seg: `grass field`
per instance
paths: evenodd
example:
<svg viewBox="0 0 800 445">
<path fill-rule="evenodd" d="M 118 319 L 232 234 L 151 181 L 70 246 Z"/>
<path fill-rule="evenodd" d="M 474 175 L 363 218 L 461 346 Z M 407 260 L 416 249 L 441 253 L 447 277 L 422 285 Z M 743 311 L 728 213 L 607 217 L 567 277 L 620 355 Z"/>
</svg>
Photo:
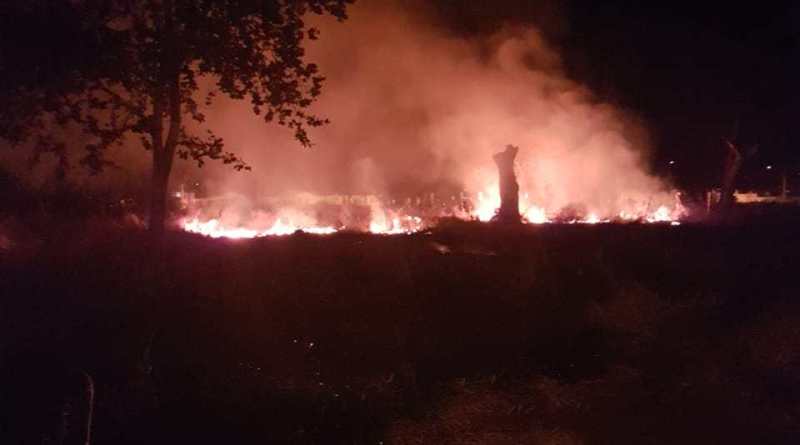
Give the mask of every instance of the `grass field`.
<svg viewBox="0 0 800 445">
<path fill-rule="evenodd" d="M 800 433 L 800 289 L 797 268 L 800 244 L 794 225 L 729 226 L 553 225 L 504 229 L 481 224 L 455 223 L 412 236 L 376 236 L 352 233 L 226 241 L 173 232 L 159 250 L 152 247 L 143 232 L 98 227 L 53 233 L 28 253 L 10 252 L 2 258 L 0 314 L 0 366 L 3 374 L 2 433 L 14 438 L 35 431 L 47 440 L 61 376 L 81 370 L 95 380 L 94 443 L 216 443 L 579 444 L 796 443 Z"/>
</svg>

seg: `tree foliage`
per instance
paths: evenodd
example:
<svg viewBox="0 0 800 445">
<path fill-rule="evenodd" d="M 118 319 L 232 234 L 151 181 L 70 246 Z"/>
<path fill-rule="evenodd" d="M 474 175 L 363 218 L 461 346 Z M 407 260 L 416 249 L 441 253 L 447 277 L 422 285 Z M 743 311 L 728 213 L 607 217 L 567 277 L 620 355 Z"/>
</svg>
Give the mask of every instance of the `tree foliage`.
<svg viewBox="0 0 800 445">
<path fill-rule="evenodd" d="M 175 156 L 202 164 L 207 160 L 220 160 L 240 170 L 249 168 L 244 161 L 225 148 L 224 141 L 211 131 L 196 135 L 186 125 L 188 119 L 203 124 L 202 105 L 210 105 L 218 94 L 250 102 L 253 111 L 267 122 L 276 122 L 291 129 L 299 142 L 310 146 L 308 128 L 322 125 L 325 121 L 307 110 L 320 93 L 324 79 L 315 64 L 304 60 L 304 41 L 316 39 L 319 31 L 305 23 L 310 14 L 328 14 L 344 20 L 348 0 L 12 0 L 3 7 L 0 55 L 0 136 L 15 144 L 31 143 L 35 153 L 64 151 L 64 134 L 85 141 L 82 163 L 96 173 L 106 165 L 104 154 L 108 148 L 134 135 L 153 156 L 154 177 L 164 183 L 154 187 L 166 191 L 166 182 Z M 213 88 L 201 96 L 201 78 L 213 83 Z"/>
</svg>

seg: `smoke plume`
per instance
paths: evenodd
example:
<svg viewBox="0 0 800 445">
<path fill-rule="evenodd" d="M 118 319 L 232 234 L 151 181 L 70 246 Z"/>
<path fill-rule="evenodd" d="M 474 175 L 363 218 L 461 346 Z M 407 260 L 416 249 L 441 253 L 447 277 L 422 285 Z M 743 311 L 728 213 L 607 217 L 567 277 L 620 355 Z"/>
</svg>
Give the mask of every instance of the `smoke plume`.
<svg viewBox="0 0 800 445">
<path fill-rule="evenodd" d="M 647 135 L 641 123 L 612 106 L 598 101 L 587 88 L 567 77 L 559 55 L 535 27 L 507 26 L 489 37 L 457 37 L 423 11 L 409 6 L 415 2 L 357 2 L 343 24 L 329 18 L 313 17 L 322 34 L 319 40 L 308 43 L 308 59 L 317 63 L 327 79 L 321 98 L 313 106 L 314 113 L 330 119 L 330 124 L 311 131 L 314 148 L 304 149 L 293 139 L 291 131 L 277 125 L 265 125 L 246 102 L 220 98 L 206 111 L 208 126 L 226 140 L 227 148 L 241 156 L 253 169 L 249 172 L 237 172 L 216 162 L 199 169 L 189 162 L 177 162 L 172 180 L 173 190 L 187 184 L 202 184 L 209 194 L 240 194 L 256 207 L 260 198 L 301 193 L 390 195 L 402 198 L 433 192 L 490 192 L 497 181 L 492 155 L 511 143 L 521 147 L 517 169 L 524 202 L 546 209 L 551 214 L 573 206 L 602 216 L 617 215 L 635 202 L 654 206 L 673 202 L 663 182 L 647 172 Z M 111 158 L 132 170 L 116 177 L 149 179 L 147 153 L 133 141 L 130 146 L 116 149 Z"/>
<path fill-rule="evenodd" d="M 638 121 L 605 103 L 598 102 L 584 86 L 566 77 L 559 56 L 535 27 L 508 27 L 489 37 L 467 39 L 452 36 L 420 13 L 384 3 L 380 6 L 363 2 L 354 7 L 346 24 L 324 19 L 318 22 L 323 37 L 309 46 L 309 59 L 318 62 L 327 79 L 324 92 L 313 111 L 330 118 L 331 124 L 313 131 L 314 149 L 301 149 L 284 128 L 263 125 L 245 103 L 222 101 L 209 113 L 209 119 L 231 147 L 253 167 L 252 173 L 235 173 L 216 165 L 203 172 L 210 187 L 217 191 L 264 195 L 304 191 L 316 193 L 358 193 L 408 195 L 446 188 L 478 192 L 491 187 L 497 181 L 491 155 L 510 143 L 521 147 L 517 168 L 521 187 L 529 202 L 553 212 L 568 206 L 578 206 L 599 214 L 618 214 L 629 200 L 670 202 L 663 183 L 646 172 L 647 136 Z"/>
</svg>

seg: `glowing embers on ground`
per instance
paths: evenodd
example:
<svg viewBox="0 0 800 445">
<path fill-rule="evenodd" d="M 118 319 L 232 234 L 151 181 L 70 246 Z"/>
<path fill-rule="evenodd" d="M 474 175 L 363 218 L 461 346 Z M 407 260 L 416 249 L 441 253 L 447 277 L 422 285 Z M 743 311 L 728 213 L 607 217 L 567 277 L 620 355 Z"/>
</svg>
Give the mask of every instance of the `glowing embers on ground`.
<svg viewBox="0 0 800 445">
<path fill-rule="evenodd" d="M 613 217 L 600 217 L 596 212 L 590 212 L 583 216 L 575 216 L 566 218 L 562 217 L 549 217 L 546 211 L 539 207 L 533 206 L 529 207 L 523 214 L 523 221 L 532 224 L 558 223 L 575 224 L 596 224 L 619 223 L 669 223 L 672 225 L 680 225 L 680 219 L 685 216 L 685 209 L 671 209 L 663 205 L 652 211 L 645 210 L 633 212 L 629 211 L 622 211 Z"/>
<path fill-rule="evenodd" d="M 388 208 L 377 202 L 370 204 L 366 219 L 354 219 L 333 225 L 320 224 L 312 212 L 305 212 L 287 209 L 278 212 L 278 216 L 263 214 L 259 217 L 242 220 L 238 218 L 202 219 L 197 216 L 185 219 L 181 223 L 183 230 L 215 238 L 243 239 L 270 236 L 285 236 L 299 232 L 321 235 L 327 235 L 342 231 L 362 232 L 380 235 L 406 235 L 422 232 L 442 218 L 455 218 L 470 221 L 490 222 L 500 206 L 500 197 L 496 185 L 476 195 L 472 205 L 464 202 L 454 205 L 455 199 L 445 200 L 452 208 L 437 205 L 426 208 L 408 209 Z M 520 212 L 523 222 L 530 224 L 560 224 L 655 223 L 677 225 L 688 213 L 680 201 L 680 195 L 676 193 L 673 205 L 651 205 L 650 200 L 629 201 L 625 206 L 625 210 L 610 214 L 579 206 L 575 208 L 551 209 L 531 204 L 527 192 L 520 195 Z M 660 202 L 669 201 L 662 196 Z"/>
<path fill-rule="evenodd" d="M 318 235 L 329 235 L 345 230 L 354 230 L 347 227 L 341 227 L 306 225 L 300 225 L 294 224 L 285 218 L 279 218 L 267 229 L 257 229 L 250 226 L 241 226 L 225 225 L 217 219 L 202 220 L 195 217 L 186 219 L 181 222 L 182 228 L 188 232 L 195 233 L 214 238 L 245 239 L 272 236 L 286 236 L 300 232 Z M 420 231 L 425 228 L 422 218 L 415 216 L 395 216 L 389 217 L 379 213 L 377 217 L 373 217 L 369 225 L 368 232 L 373 234 L 384 235 L 412 234 Z"/>
<path fill-rule="evenodd" d="M 391 235 L 398 234 L 412 234 L 420 231 L 425 228 L 422 218 L 415 216 L 396 216 L 391 218 L 376 218 L 371 221 L 369 227 L 369 232 L 375 234 Z"/>
<path fill-rule="evenodd" d="M 560 223 L 565 224 L 639 223 L 669 223 L 673 225 L 680 225 L 680 220 L 688 215 L 687 209 L 682 205 L 679 192 L 675 194 L 672 209 L 669 205 L 651 206 L 649 202 L 631 202 L 626 205 L 626 209 L 615 213 L 605 213 L 585 210 L 577 212 L 566 209 L 547 209 L 531 203 L 527 193 L 520 193 L 519 207 L 523 222 L 530 224 Z M 492 221 L 500 206 L 501 200 L 497 183 L 490 185 L 476 195 L 475 207 L 469 214 L 470 219 L 486 222 Z"/>
<path fill-rule="evenodd" d="M 214 238 L 245 239 L 269 236 L 285 236 L 300 232 L 319 235 L 330 235 L 344 230 L 355 231 L 362 231 L 378 235 L 397 235 L 418 233 L 426 229 L 429 225 L 422 217 L 396 214 L 387 215 L 380 211 L 370 222 L 368 227 L 360 230 L 355 228 L 293 224 L 285 218 L 278 218 L 267 228 L 263 229 L 246 226 L 225 225 L 217 219 L 202 220 L 196 217 L 183 220 L 180 225 L 186 231 Z M 668 223 L 672 225 L 680 225 L 679 219 L 683 216 L 680 211 L 663 206 L 658 207 L 655 211 L 621 212 L 613 218 L 602 218 L 596 213 L 590 212 L 584 216 L 560 217 L 550 217 L 545 209 L 537 206 L 527 206 L 521 213 L 526 224 L 587 224 L 624 223 Z M 476 221 L 490 221 L 496 210 L 487 211 L 477 208 L 466 218 Z"/>
<path fill-rule="evenodd" d="M 184 230 L 214 238 L 244 239 L 268 236 L 283 236 L 292 234 L 299 231 L 307 233 L 323 235 L 337 232 L 337 228 L 320 226 L 300 227 L 292 224 L 281 219 L 277 219 L 271 227 L 261 230 L 242 227 L 234 227 L 226 226 L 216 219 L 211 219 L 206 221 L 202 221 L 197 218 L 183 220 L 182 226 Z"/>
<path fill-rule="evenodd" d="M 530 206 L 524 213 L 524 218 L 528 223 L 535 224 L 541 224 L 545 223 L 550 222 L 546 215 L 546 213 L 544 209 L 534 206 Z"/>
</svg>

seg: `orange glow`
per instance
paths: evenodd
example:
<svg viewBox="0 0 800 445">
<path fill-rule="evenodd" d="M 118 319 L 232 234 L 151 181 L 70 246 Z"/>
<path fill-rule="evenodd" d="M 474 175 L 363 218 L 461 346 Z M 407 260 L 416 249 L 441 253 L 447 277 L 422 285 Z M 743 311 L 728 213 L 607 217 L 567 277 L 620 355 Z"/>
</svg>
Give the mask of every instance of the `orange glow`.
<svg viewBox="0 0 800 445">
<path fill-rule="evenodd" d="M 438 210 L 424 210 L 407 206 L 400 209 L 386 208 L 376 199 L 369 202 L 369 222 L 344 222 L 336 226 L 320 224 L 313 211 L 306 211 L 283 204 L 274 215 L 258 212 L 243 223 L 234 210 L 220 218 L 203 219 L 198 216 L 184 219 L 180 224 L 185 231 L 216 238 L 242 239 L 269 236 L 284 236 L 299 232 L 322 235 L 328 235 L 343 230 L 363 231 L 374 234 L 387 235 L 414 234 L 436 224 L 438 217 L 445 216 L 487 222 L 493 220 L 501 201 L 497 182 L 491 183 L 482 190 L 472 194 L 472 211 L 465 211 L 460 202 L 452 198 Z M 680 200 L 680 195 L 676 193 L 671 203 L 668 193 L 658 197 L 663 204 L 651 207 L 652 196 L 643 196 L 638 199 L 628 198 L 622 203 L 612 205 L 605 211 L 592 209 L 588 211 L 578 208 L 574 210 L 543 206 L 531 200 L 531 195 L 524 191 L 520 194 L 520 211 L 523 223 L 532 224 L 563 223 L 574 224 L 600 224 L 616 222 L 641 223 L 669 223 L 675 226 L 688 213 Z M 190 199 L 184 204 L 197 215 L 201 214 Z"/>
<path fill-rule="evenodd" d="M 214 238 L 244 239 L 268 236 L 285 236 L 300 232 L 321 235 L 333 234 L 342 230 L 358 230 L 347 226 L 335 227 L 310 223 L 314 219 L 301 213 L 285 211 L 284 215 L 294 215 L 295 218 L 284 216 L 278 218 L 267 224 L 256 219 L 249 223 L 224 223 L 215 218 L 204 220 L 198 217 L 186 218 L 180 224 L 183 230 Z M 520 202 L 520 212 L 526 224 L 543 224 L 556 222 L 574 224 L 598 224 L 615 222 L 668 223 L 674 226 L 680 225 L 680 219 L 686 215 L 686 210 L 677 198 L 672 209 L 666 205 L 661 205 L 653 211 L 649 211 L 646 204 L 632 204 L 615 215 L 606 215 L 593 211 L 565 219 L 557 218 L 550 215 L 558 215 L 560 208 L 554 211 L 528 203 L 528 193 L 523 193 Z M 371 208 L 369 224 L 365 230 L 373 234 L 388 235 L 411 234 L 419 232 L 435 223 L 435 217 L 425 218 L 396 211 L 387 210 L 376 204 Z M 457 209 L 450 209 L 450 214 L 462 219 L 468 219 L 486 222 L 491 221 L 500 204 L 499 192 L 495 186 L 478 193 L 475 200 L 475 208 L 469 213 L 464 213 Z M 293 221 L 305 221 L 302 224 Z"/>
<path fill-rule="evenodd" d="M 672 221 L 671 213 L 669 209 L 665 206 L 660 206 L 658 209 L 646 218 L 647 222 L 668 222 Z"/>
<path fill-rule="evenodd" d="M 379 220 L 373 219 L 370 223 L 369 232 L 375 234 L 382 234 L 386 235 L 399 234 L 410 234 L 418 232 L 424 228 L 423 222 L 421 218 L 412 216 L 405 216 L 401 217 L 395 217 L 390 220 L 386 218 Z"/>
<path fill-rule="evenodd" d="M 541 224 L 550 222 L 547 217 L 544 209 L 534 206 L 530 206 L 527 210 L 524 215 L 525 220 L 530 223 L 535 224 Z"/>
<path fill-rule="evenodd" d="M 182 226 L 184 230 L 214 238 L 244 239 L 268 236 L 283 236 L 292 234 L 298 231 L 313 234 L 318 234 L 322 235 L 335 233 L 337 229 L 330 227 L 299 227 L 279 219 L 269 228 L 261 230 L 242 227 L 231 227 L 223 225 L 216 219 L 212 219 L 205 221 L 201 221 L 197 218 L 193 218 L 182 221 Z"/>
<path fill-rule="evenodd" d="M 590 213 L 586 218 L 584 222 L 588 224 L 596 224 L 601 222 L 601 221 L 598 216 L 594 213 Z"/>
<path fill-rule="evenodd" d="M 487 222 L 491 220 L 494 217 L 497 210 L 500 206 L 501 200 L 499 193 L 498 185 L 496 183 L 488 187 L 485 192 L 478 192 L 476 206 L 472 216 L 480 221 Z"/>
</svg>

